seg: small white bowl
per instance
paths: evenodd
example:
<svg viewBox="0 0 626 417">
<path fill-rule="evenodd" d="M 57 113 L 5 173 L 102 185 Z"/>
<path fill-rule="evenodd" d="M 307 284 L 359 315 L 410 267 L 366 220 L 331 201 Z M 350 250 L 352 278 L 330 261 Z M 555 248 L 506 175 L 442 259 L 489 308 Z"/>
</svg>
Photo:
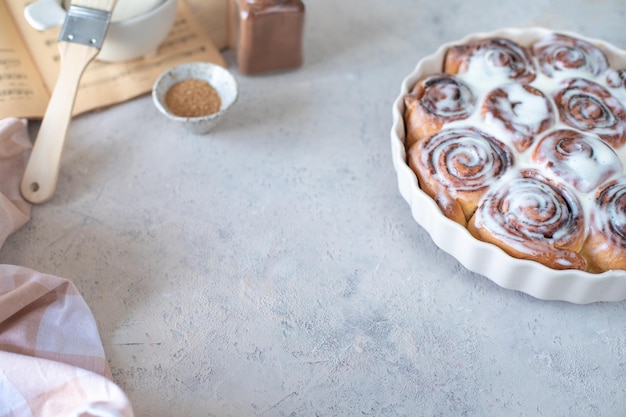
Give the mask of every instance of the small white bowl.
<svg viewBox="0 0 626 417">
<path fill-rule="evenodd" d="M 236 80 L 228 70 L 219 65 L 206 62 L 189 62 L 169 69 L 160 75 L 153 86 L 152 95 L 156 107 L 168 118 L 182 125 L 189 131 L 195 134 L 205 134 L 212 130 L 236 101 L 238 97 L 238 89 Z M 221 105 L 218 112 L 203 117 L 182 117 L 171 113 L 165 104 L 165 98 L 168 90 L 175 84 L 186 79 L 198 79 L 208 82 L 219 94 L 221 101 Z"/>
<path fill-rule="evenodd" d="M 158 48 L 170 32 L 176 17 L 178 0 L 145 0 L 141 2 L 120 2 L 120 8 L 116 7 L 104 41 L 96 59 L 100 61 L 115 62 L 131 60 L 156 54 Z M 25 19 L 36 30 L 41 31 L 62 25 L 66 16 L 66 12 L 62 5 L 63 0 L 36 0 L 28 4 L 24 10 Z M 120 20 L 124 15 L 133 17 Z M 143 7 L 144 12 L 140 12 Z M 120 13 L 115 12 L 120 9 Z"/>
</svg>

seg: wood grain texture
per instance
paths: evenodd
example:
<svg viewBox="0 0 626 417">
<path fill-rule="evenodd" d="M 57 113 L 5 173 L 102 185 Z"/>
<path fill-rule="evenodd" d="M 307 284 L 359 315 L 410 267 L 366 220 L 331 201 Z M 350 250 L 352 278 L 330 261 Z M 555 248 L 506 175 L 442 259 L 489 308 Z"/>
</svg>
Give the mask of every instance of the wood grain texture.
<svg viewBox="0 0 626 417">
<path fill-rule="evenodd" d="M 59 47 L 61 55 L 61 70 L 45 114 L 22 180 L 20 189 L 24 198 L 34 204 L 43 203 L 52 197 L 56 188 L 62 151 L 65 140 L 80 79 L 88 63 L 94 59 L 99 50 L 93 47 L 81 44 L 60 42 Z"/>
</svg>

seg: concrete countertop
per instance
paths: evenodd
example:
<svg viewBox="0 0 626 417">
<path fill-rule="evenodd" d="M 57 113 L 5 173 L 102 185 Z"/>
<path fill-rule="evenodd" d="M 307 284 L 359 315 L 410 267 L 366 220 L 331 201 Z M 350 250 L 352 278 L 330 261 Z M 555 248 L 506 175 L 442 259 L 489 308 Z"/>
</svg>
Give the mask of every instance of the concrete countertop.
<svg viewBox="0 0 626 417">
<path fill-rule="evenodd" d="M 24 266 L 73 280 L 94 312 L 114 377 L 132 401 L 137 416 L 516 416 L 623 416 L 626 412 L 626 303 L 575 304 L 542 301 L 499 286 L 463 268 L 455 259 L 437 248 L 412 218 L 408 206 L 399 194 L 390 155 L 391 106 L 405 74 L 440 45 L 472 33 L 511 27 L 539 26 L 570 30 L 626 48 L 626 3 L 620 0 L 498 1 L 436 1 L 319 0 L 307 2 L 304 67 L 294 72 L 254 77 L 239 75 L 232 54 L 225 54 L 240 85 L 239 101 L 216 131 L 206 136 L 191 136 L 161 116 L 148 96 L 76 118 L 70 128 L 55 198 L 33 209 L 31 221 L 8 240 L 0 252 L 0 261 Z"/>
</svg>

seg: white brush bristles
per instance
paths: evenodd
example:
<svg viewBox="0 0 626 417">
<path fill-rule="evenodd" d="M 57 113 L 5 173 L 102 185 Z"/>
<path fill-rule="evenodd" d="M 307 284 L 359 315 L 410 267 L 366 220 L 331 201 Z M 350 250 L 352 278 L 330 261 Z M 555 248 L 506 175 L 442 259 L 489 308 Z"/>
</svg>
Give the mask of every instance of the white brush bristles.
<svg viewBox="0 0 626 417">
<path fill-rule="evenodd" d="M 112 11 L 114 8 L 117 0 L 71 0 L 70 4 L 77 6 L 95 9 L 107 11 Z"/>
</svg>

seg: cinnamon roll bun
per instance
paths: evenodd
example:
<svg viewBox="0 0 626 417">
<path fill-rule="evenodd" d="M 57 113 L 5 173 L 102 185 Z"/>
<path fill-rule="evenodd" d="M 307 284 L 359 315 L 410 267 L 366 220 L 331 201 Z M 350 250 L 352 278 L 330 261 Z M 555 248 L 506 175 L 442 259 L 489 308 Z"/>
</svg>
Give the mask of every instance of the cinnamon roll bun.
<svg viewBox="0 0 626 417">
<path fill-rule="evenodd" d="M 502 78 L 516 81 L 522 83 L 530 83 L 536 78 L 536 71 L 530 51 L 526 48 L 511 40 L 504 38 L 489 38 L 474 41 L 461 45 L 452 46 L 447 52 L 444 58 L 444 72 L 450 74 L 461 74 L 475 71 L 485 77 L 494 78 Z"/>
<path fill-rule="evenodd" d="M 463 225 L 467 225 L 467 220 L 471 217 L 481 197 L 486 193 L 490 186 L 507 172 L 513 164 L 513 153 L 505 144 L 475 128 L 449 128 L 415 144 L 409 149 L 408 158 L 409 165 L 417 175 L 421 188 L 436 201 L 445 216 Z"/>
<path fill-rule="evenodd" d="M 591 215 L 588 237 L 585 242 L 582 253 L 588 259 L 590 272 L 601 272 L 613 269 L 626 269 L 626 178 L 622 178 L 610 182 L 598 191 Z"/>
<path fill-rule="evenodd" d="M 541 139 L 533 151 L 533 161 L 540 167 L 551 173 L 557 178 L 568 183 L 581 192 L 586 193 L 591 192 L 605 182 L 611 177 L 623 171 L 622 163 L 619 157 L 611 147 L 595 135 L 588 134 L 570 129 L 562 129 L 551 132 Z"/>
<path fill-rule="evenodd" d="M 523 152 L 531 146 L 536 136 L 551 127 L 554 123 L 554 112 L 551 104 L 547 97 L 539 90 L 533 87 L 516 83 L 511 83 L 500 86 L 488 93 L 482 105 L 481 112 L 483 119 L 489 124 L 493 125 L 503 132 L 502 137 L 509 137 L 518 152 Z"/>
<path fill-rule="evenodd" d="M 593 76 L 597 76 L 603 73 L 610 67 L 606 56 L 603 51 L 594 45 L 587 41 L 562 34 L 553 34 L 535 43 L 532 47 L 532 51 L 537 60 L 540 71 L 550 77 L 554 76 L 556 72 L 561 72 L 571 70 L 584 71 Z"/>
<path fill-rule="evenodd" d="M 621 102 L 617 99 L 603 86 L 585 78 L 573 78 L 562 81 L 554 97 L 561 121 L 571 127 L 583 131 L 596 134 L 615 148 L 623 146 L 626 141 L 626 111 Z"/>
<path fill-rule="evenodd" d="M 510 180 L 503 181 L 485 196 L 468 224 L 469 232 L 478 239 L 495 244 L 513 257 L 534 260 L 554 269 L 586 269 L 586 261 L 579 253 L 584 241 L 585 221 L 582 207 L 575 194 L 565 186 L 552 182 L 533 170 L 525 170 Z"/>
<path fill-rule="evenodd" d="M 421 78 L 413 88 L 411 92 L 404 97 L 405 107 L 406 138 L 405 145 L 407 149 L 414 143 L 440 130 L 448 122 L 467 118 L 471 115 L 475 107 L 476 99 L 470 88 L 465 83 L 453 76 L 446 74 L 437 74 Z"/>
</svg>

